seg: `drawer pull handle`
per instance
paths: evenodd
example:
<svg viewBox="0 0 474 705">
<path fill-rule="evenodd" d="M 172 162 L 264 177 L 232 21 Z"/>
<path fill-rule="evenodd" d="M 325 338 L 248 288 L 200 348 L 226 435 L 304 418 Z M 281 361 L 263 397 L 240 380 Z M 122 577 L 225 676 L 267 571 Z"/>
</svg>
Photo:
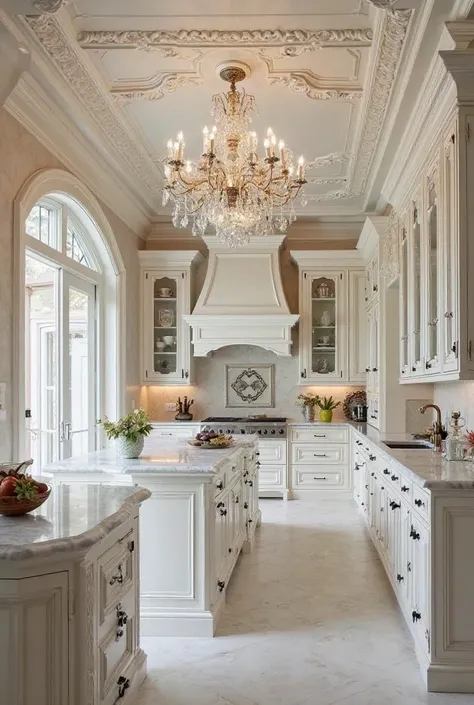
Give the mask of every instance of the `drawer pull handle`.
<svg viewBox="0 0 474 705">
<path fill-rule="evenodd" d="M 165 436 L 170 436 L 173 434 L 169 432 L 161 432 L 160 435 L 164 436 L 167 435 Z"/>
<path fill-rule="evenodd" d="M 126 691 L 130 686 L 130 680 L 122 676 L 117 680 L 117 684 L 119 688 L 119 692 L 118 697 L 115 702 L 116 703 L 125 696 Z"/>
<path fill-rule="evenodd" d="M 390 474 L 390 470 L 386 468 L 386 469 L 383 470 L 383 474 L 388 475 Z"/>
<path fill-rule="evenodd" d="M 326 438 L 326 434 L 314 434 L 314 437 L 317 438 Z"/>
<path fill-rule="evenodd" d="M 227 514 L 227 510 L 225 509 L 220 509 L 220 515 L 222 516 L 226 516 Z"/>
<path fill-rule="evenodd" d="M 410 572 L 412 571 L 411 562 L 407 562 L 407 571 Z"/>
<path fill-rule="evenodd" d="M 403 492 L 407 492 L 409 491 L 409 487 L 404 485 L 401 487 L 401 491 Z"/>
<path fill-rule="evenodd" d="M 122 584 L 124 580 L 121 563 L 118 567 L 118 573 L 112 576 L 109 582 L 110 585 L 113 585 L 117 583 Z"/>
<path fill-rule="evenodd" d="M 396 481 L 400 478 L 398 476 L 394 475 L 392 475 L 391 478 L 392 481 Z"/>
<path fill-rule="evenodd" d="M 314 480 L 327 480 L 327 477 L 323 476 L 321 477 L 313 477 Z"/>
<path fill-rule="evenodd" d="M 327 457 L 327 454 L 325 453 L 313 453 L 314 457 Z"/>
<path fill-rule="evenodd" d="M 118 626 L 121 627 L 126 625 L 128 621 L 128 616 L 126 612 L 122 610 L 122 607 L 120 603 L 119 603 L 116 608 L 116 613 Z"/>
<path fill-rule="evenodd" d="M 417 507 L 424 507 L 425 505 L 425 503 L 420 499 L 415 499 L 415 501 L 414 502 Z"/>
<path fill-rule="evenodd" d="M 372 454 L 369 454 L 369 458 L 371 461 L 375 461 L 376 460 L 376 456 Z"/>
<path fill-rule="evenodd" d="M 216 483 L 216 487 L 218 490 L 222 490 L 224 485 L 223 486 L 223 481 L 219 481 L 221 482 Z"/>
<path fill-rule="evenodd" d="M 245 502 L 243 506 L 244 506 L 244 509 L 248 509 L 249 505 L 248 502 Z"/>
<path fill-rule="evenodd" d="M 390 503 L 391 509 L 394 510 L 400 508 L 401 508 L 401 504 L 399 504 L 394 501 Z"/>
<path fill-rule="evenodd" d="M 224 590 L 225 586 L 225 581 L 218 581 L 217 585 L 220 592 L 222 592 Z"/>
<path fill-rule="evenodd" d="M 411 526 L 410 537 L 414 540 L 420 540 L 420 534 L 417 532 L 415 530 L 413 526 L 413 525 Z"/>
</svg>

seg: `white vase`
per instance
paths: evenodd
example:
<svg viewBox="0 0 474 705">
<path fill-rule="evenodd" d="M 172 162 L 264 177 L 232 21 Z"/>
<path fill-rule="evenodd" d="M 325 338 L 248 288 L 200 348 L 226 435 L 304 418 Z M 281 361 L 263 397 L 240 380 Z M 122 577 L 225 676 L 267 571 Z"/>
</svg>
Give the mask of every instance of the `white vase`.
<svg viewBox="0 0 474 705">
<path fill-rule="evenodd" d="M 310 422 L 314 421 L 315 415 L 315 409 L 313 405 L 309 404 L 304 404 L 302 408 L 302 410 L 303 416 L 306 422 Z"/>
<path fill-rule="evenodd" d="M 143 449 L 144 443 L 144 436 L 142 435 L 135 441 L 133 441 L 123 437 L 116 438 L 116 450 L 117 454 L 120 458 L 129 459 L 133 459 L 138 458 Z"/>
</svg>

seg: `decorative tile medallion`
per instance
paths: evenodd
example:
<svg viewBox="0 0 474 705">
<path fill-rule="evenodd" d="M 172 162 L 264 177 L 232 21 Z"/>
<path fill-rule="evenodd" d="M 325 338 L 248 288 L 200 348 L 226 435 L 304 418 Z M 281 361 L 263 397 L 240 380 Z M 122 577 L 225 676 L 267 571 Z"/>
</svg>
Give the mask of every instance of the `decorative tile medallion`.
<svg viewBox="0 0 474 705">
<path fill-rule="evenodd" d="M 258 364 L 246 367 L 240 364 L 230 364 L 226 366 L 226 407 L 274 407 L 274 365 L 270 364 Z"/>
</svg>

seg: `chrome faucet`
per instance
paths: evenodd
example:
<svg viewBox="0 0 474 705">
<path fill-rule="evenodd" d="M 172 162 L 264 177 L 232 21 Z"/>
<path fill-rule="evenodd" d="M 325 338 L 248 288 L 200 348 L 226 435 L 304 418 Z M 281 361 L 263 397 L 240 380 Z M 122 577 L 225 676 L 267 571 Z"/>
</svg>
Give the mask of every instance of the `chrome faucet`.
<svg viewBox="0 0 474 705">
<path fill-rule="evenodd" d="M 419 412 L 423 415 L 428 408 L 434 408 L 436 412 L 436 421 L 433 422 L 432 427 L 432 433 L 430 439 L 434 446 L 433 450 L 436 452 L 440 452 L 442 443 L 442 433 L 443 429 L 441 417 L 441 411 L 440 407 L 434 404 L 427 404 L 419 408 Z"/>
</svg>

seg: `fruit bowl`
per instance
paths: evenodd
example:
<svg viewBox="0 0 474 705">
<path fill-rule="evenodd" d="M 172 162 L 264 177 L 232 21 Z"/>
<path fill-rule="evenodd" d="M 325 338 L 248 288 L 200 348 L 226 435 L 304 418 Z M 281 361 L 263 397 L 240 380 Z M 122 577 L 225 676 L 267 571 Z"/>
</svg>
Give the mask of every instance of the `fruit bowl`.
<svg viewBox="0 0 474 705">
<path fill-rule="evenodd" d="M 222 435 L 220 436 L 216 435 L 211 438 L 207 439 L 207 438 L 204 439 L 196 437 L 188 440 L 188 444 L 195 447 L 199 447 L 205 449 L 221 449 L 229 447 L 234 443 L 232 436 Z"/>
<path fill-rule="evenodd" d="M 32 512 L 44 503 L 49 497 L 51 493 L 51 487 L 48 486 L 48 490 L 42 494 L 38 494 L 35 498 L 29 499 L 20 499 L 15 496 L 0 497 L 0 515 L 7 516 L 20 516 Z"/>
</svg>

